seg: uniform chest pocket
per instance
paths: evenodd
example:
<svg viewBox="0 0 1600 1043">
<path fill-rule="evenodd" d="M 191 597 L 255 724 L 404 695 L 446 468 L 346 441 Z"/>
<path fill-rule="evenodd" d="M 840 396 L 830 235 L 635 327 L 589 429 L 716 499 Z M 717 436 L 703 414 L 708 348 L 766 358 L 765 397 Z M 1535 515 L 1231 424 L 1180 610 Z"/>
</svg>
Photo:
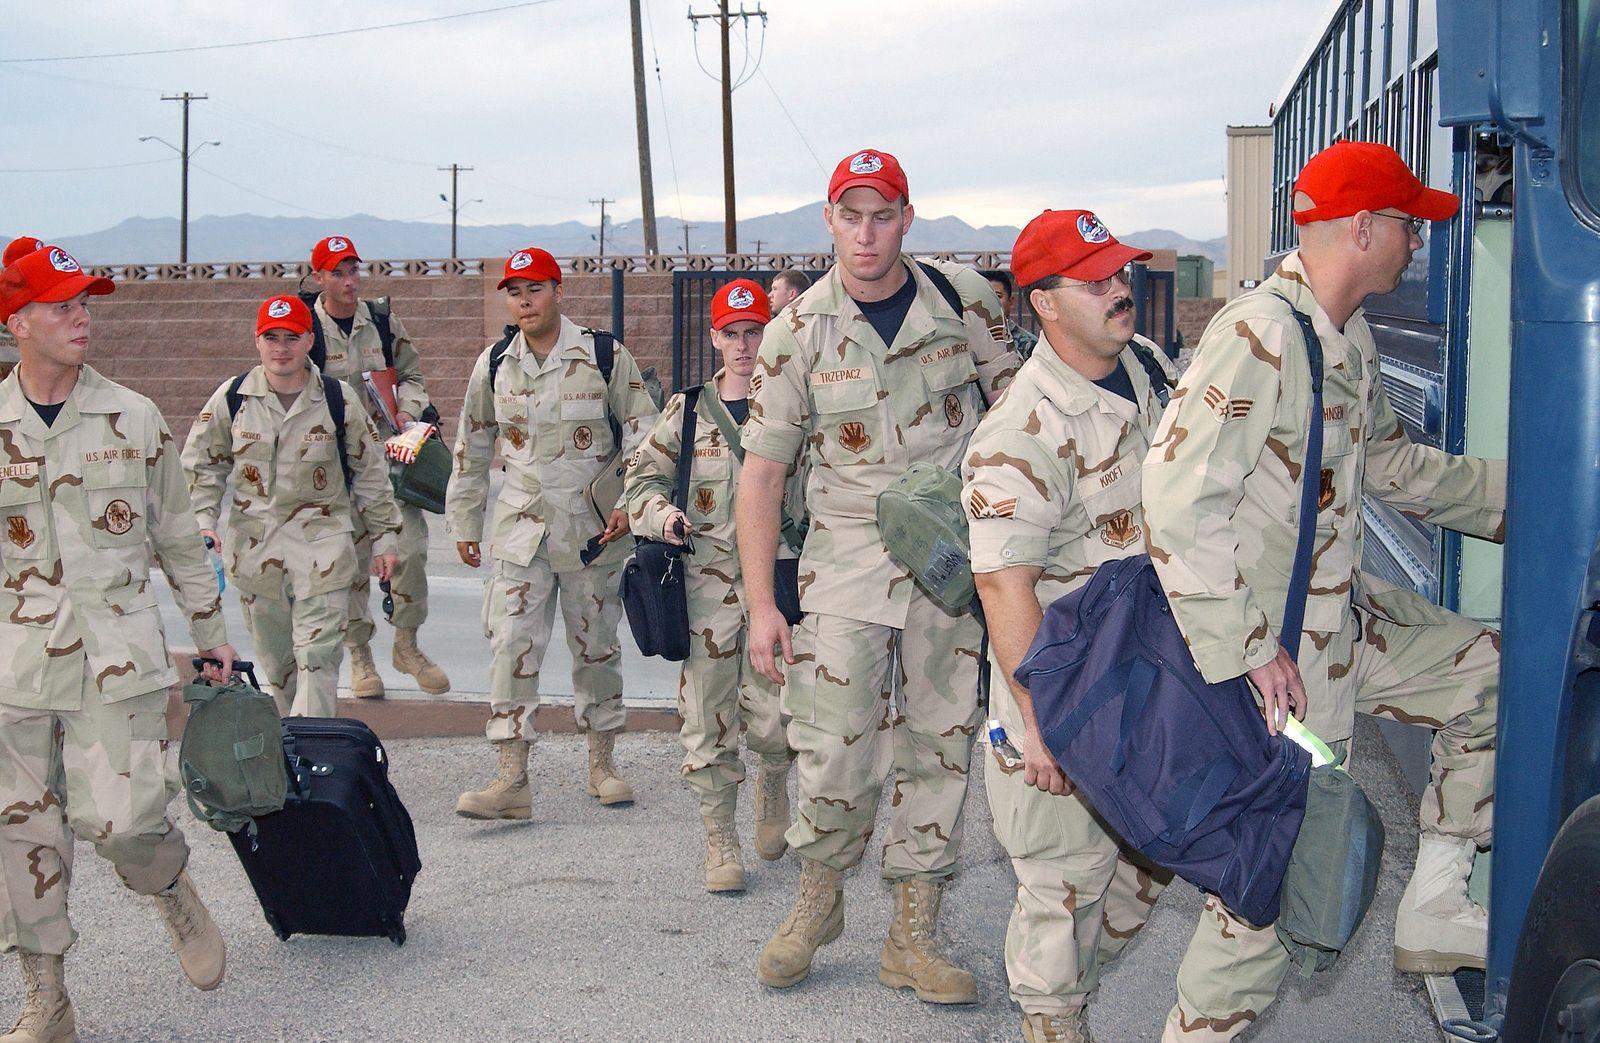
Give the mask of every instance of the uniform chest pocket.
<svg viewBox="0 0 1600 1043">
<path fill-rule="evenodd" d="M 495 394 L 495 416 L 502 442 L 501 453 L 508 458 L 516 460 L 526 460 L 530 457 L 532 440 L 530 420 L 530 411 L 534 402 L 529 395 Z"/>
<path fill-rule="evenodd" d="M 690 519 L 697 527 L 710 527 L 724 522 L 731 516 L 733 487 L 731 461 L 724 449 L 715 456 L 698 456 L 692 461 L 688 490 L 687 512 Z"/>
<path fill-rule="evenodd" d="M 834 467 L 884 463 L 885 439 L 883 412 L 879 404 L 882 397 L 876 378 L 866 377 L 829 382 L 829 371 L 814 373 L 812 393 L 820 454 L 826 464 Z"/>
<path fill-rule="evenodd" d="M 1145 533 L 1140 500 L 1139 459 L 1135 454 L 1118 457 L 1111 465 L 1078 480 L 1077 493 L 1086 513 L 1091 529 L 1091 539 L 1108 558 L 1125 556 L 1142 550 Z"/>
<path fill-rule="evenodd" d="M 8 478 L 0 482 L 0 522 L 4 525 L 3 540 L 0 544 L 0 556 L 9 559 L 37 559 L 47 557 L 49 549 L 48 529 L 42 477 L 37 474 L 31 479 Z"/>
<path fill-rule="evenodd" d="M 144 540 L 146 523 L 148 472 L 143 459 L 135 460 L 107 460 L 85 464 L 83 476 L 83 492 L 92 541 L 95 546 L 113 548 L 138 544 Z"/>
<path fill-rule="evenodd" d="M 1324 421 L 1323 432 L 1322 467 L 1317 477 L 1319 526 L 1331 530 L 1334 517 L 1345 512 L 1358 492 L 1357 458 L 1354 454 L 1354 444 L 1360 429 L 1353 428 L 1346 419 Z"/>
<path fill-rule="evenodd" d="M 977 386 L 978 374 L 970 352 L 962 351 L 952 357 L 922 364 L 921 369 L 928 394 L 931 421 L 953 429 L 970 429 L 976 426 L 979 396 Z"/>
<path fill-rule="evenodd" d="M 606 402 L 603 391 L 564 392 L 559 409 L 561 441 L 561 452 L 566 455 L 589 456 L 604 458 L 609 456 L 616 450 L 609 425 Z"/>
</svg>

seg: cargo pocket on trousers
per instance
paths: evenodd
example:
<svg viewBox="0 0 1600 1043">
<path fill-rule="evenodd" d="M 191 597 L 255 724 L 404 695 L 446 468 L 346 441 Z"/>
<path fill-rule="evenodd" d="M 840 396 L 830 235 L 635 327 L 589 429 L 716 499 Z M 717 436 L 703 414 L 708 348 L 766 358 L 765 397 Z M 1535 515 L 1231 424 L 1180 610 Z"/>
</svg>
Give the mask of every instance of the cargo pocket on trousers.
<svg viewBox="0 0 1600 1043">
<path fill-rule="evenodd" d="M 814 654 L 791 665 L 782 665 L 781 650 L 774 653 L 786 680 L 779 692 L 781 713 L 795 722 L 811 725 L 816 723 L 816 699 L 817 665 Z M 808 617 L 791 630 L 791 640 L 797 651 L 803 643 L 809 649 L 815 649 L 814 634 L 809 628 L 815 625 L 812 617 Z M 802 643 L 801 632 L 805 633 L 806 640 Z"/>
<path fill-rule="evenodd" d="M 115 831 L 136 834 L 156 833 L 166 817 L 166 808 L 179 789 L 175 763 L 169 754 L 169 732 L 164 711 L 129 713 L 129 740 L 123 751 L 126 761 L 121 770 L 129 788 L 128 804 L 133 818 Z"/>
</svg>

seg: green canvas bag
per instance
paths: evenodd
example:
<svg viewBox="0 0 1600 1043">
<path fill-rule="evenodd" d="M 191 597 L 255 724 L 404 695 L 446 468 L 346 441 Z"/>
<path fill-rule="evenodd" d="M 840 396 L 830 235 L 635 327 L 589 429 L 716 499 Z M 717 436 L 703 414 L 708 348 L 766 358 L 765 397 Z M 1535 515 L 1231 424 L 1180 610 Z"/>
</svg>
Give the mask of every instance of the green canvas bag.
<svg viewBox="0 0 1600 1043">
<path fill-rule="evenodd" d="M 951 612 L 964 611 L 972 605 L 977 595 L 970 562 L 968 522 L 960 501 L 962 481 L 957 473 L 924 461 L 913 464 L 876 497 L 876 514 L 882 541 L 891 558 L 908 570 L 930 596 Z"/>
<path fill-rule="evenodd" d="M 398 501 L 416 506 L 432 513 L 440 514 L 444 511 L 446 494 L 453 463 L 452 454 L 440 438 L 431 437 L 424 441 L 414 461 L 408 465 L 391 462 L 391 479 L 394 495 Z"/>
<path fill-rule="evenodd" d="M 233 832 L 247 828 L 254 834 L 254 818 L 283 809 L 288 790 L 288 778 L 282 738 L 282 726 L 274 700 L 256 686 L 250 662 L 238 661 L 234 667 L 250 676 L 248 682 L 237 676 L 219 688 L 198 680 L 184 687 L 183 698 L 189 709 L 180 749 L 180 771 L 189 805 L 196 817 L 218 831 Z"/>
</svg>

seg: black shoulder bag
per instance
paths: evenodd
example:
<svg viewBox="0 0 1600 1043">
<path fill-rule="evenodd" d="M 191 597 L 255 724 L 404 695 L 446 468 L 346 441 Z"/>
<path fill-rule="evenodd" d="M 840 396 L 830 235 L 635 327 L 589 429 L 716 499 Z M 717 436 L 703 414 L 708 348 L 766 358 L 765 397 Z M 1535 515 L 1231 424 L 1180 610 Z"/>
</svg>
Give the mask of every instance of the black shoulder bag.
<svg viewBox="0 0 1600 1043">
<path fill-rule="evenodd" d="M 680 663 L 688 658 L 690 646 L 684 554 L 689 548 L 640 537 L 622 569 L 619 591 L 629 626 L 642 654 Z M 684 391 L 684 414 L 678 458 L 674 504 L 685 515 L 690 464 L 692 460 L 697 416 L 697 403 L 701 387 Z"/>
</svg>

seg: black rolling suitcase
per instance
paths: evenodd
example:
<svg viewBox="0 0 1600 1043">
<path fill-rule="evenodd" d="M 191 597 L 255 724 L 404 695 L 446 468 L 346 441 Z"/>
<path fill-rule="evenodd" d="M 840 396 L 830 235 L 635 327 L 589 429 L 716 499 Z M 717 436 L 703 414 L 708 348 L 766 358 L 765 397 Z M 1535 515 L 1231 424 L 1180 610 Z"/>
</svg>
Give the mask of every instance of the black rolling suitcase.
<svg viewBox="0 0 1600 1043">
<path fill-rule="evenodd" d="M 400 946 L 405 940 L 404 916 L 414 879 L 421 867 L 412 820 L 388 779 L 388 760 L 382 744 L 365 724 L 349 719 L 286 718 L 283 723 L 285 749 L 290 769 L 289 794 L 283 810 L 257 818 L 258 835 L 252 839 L 244 830 L 229 836 L 260 901 L 267 922 L 281 940 L 296 933 L 387 937 Z"/>
</svg>

